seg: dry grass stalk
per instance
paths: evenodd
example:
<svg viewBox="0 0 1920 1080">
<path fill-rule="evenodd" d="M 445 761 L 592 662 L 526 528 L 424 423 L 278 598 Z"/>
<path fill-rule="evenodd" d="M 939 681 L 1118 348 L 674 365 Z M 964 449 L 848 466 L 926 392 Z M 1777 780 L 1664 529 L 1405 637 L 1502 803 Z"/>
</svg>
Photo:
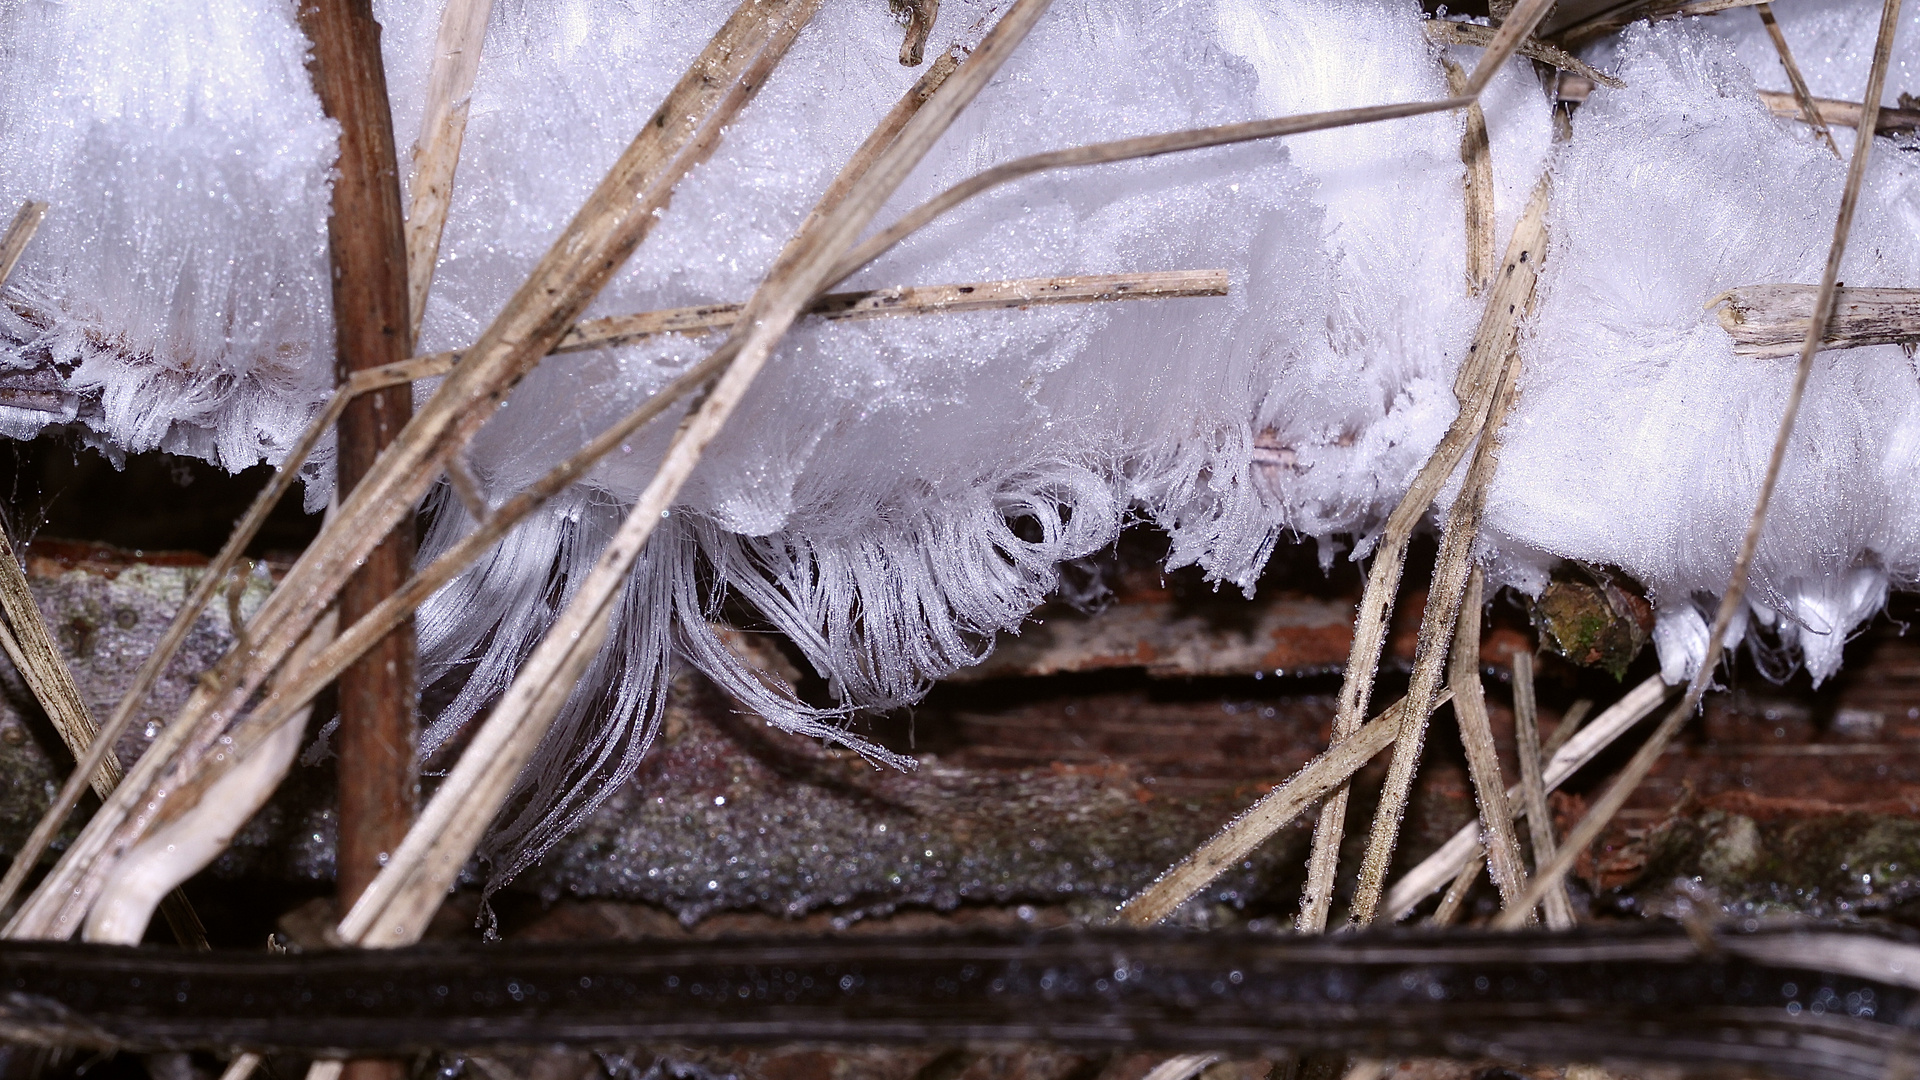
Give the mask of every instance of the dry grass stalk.
<svg viewBox="0 0 1920 1080">
<path fill-rule="evenodd" d="M 925 46 L 938 14 L 940 0 L 896 0 L 904 3 L 907 9 L 908 21 L 899 56 L 899 61 L 903 66 L 914 67 L 923 62 Z"/>
<path fill-rule="evenodd" d="M 335 518 L 295 564 L 251 624 L 253 653 L 231 654 L 216 668 L 219 693 L 195 693 L 167 732 L 175 738 L 151 750 L 133 772 L 140 783 L 123 785 L 9 926 L 15 936 L 67 937 L 96 894 L 108 860 L 142 832 L 166 789 L 166 773 L 186 776 L 254 693 L 312 627 L 359 563 L 435 482 L 449 457 L 460 450 L 532 366 L 545 355 L 648 232 L 681 175 L 711 154 L 727 123 L 739 112 L 818 6 L 819 0 L 745 0 L 706 48 L 474 348 L 340 507 Z"/>
<path fill-rule="evenodd" d="M 1218 834 L 1120 907 L 1115 920 L 1129 926 L 1149 926 L 1160 922 L 1225 871 L 1244 859 L 1277 830 L 1284 827 L 1317 801 L 1346 784 L 1349 778 L 1394 740 L 1402 725 L 1404 699 L 1333 745 L 1228 823 Z M 1448 701 L 1451 691 L 1442 691 L 1437 703 Z"/>
<path fill-rule="evenodd" d="M 1144 1076 L 1142 1080 L 1188 1080 L 1199 1075 L 1220 1058 L 1218 1054 L 1186 1054 L 1168 1058 L 1157 1065 Z"/>
<path fill-rule="evenodd" d="M 1450 925 L 1457 915 L 1460 905 L 1486 863 L 1486 850 L 1483 843 L 1475 843 L 1466 857 L 1462 868 L 1449 885 L 1434 913 L 1427 919 L 1430 925 Z M 1537 759 L 1544 766 L 1574 733 L 1592 705 L 1591 701 L 1582 700 L 1574 703 L 1568 710 L 1546 746 L 1539 748 Z M 1507 789 L 1508 805 L 1512 807 L 1517 794 L 1522 800 L 1515 815 L 1526 815 L 1531 823 L 1545 818 L 1533 816 L 1525 800 L 1524 780 L 1522 784 Z M 1472 835 L 1473 825 L 1469 823 L 1454 839 Z M 1395 908 L 1394 922 L 1404 916 L 1404 911 Z M 1399 887 L 1397 883 L 1392 899 L 1399 896 Z M 1553 926 L 1553 917 L 1549 914 L 1549 925 Z"/>
<path fill-rule="evenodd" d="M 1552 860 L 1557 848 L 1542 773 L 1543 759 L 1538 732 L 1532 654 L 1520 652 L 1513 656 L 1513 697 L 1517 755 L 1520 765 L 1522 794 L 1536 868 Z M 1542 908 L 1545 921 L 1551 930 L 1570 929 L 1574 924 L 1573 907 L 1562 882 L 1561 887 L 1548 890 Z"/>
<path fill-rule="evenodd" d="M 1755 5 L 1755 10 L 1767 31 L 1788 79 L 1801 116 L 1813 129 L 1816 135 L 1838 159 L 1841 155 L 1797 64 L 1782 30 L 1779 26 L 1769 3 L 1762 2 Z"/>
<path fill-rule="evenodd" d="M 1020 43 L 1047 7 L 1047 0 L 1018 0 L 959 69 L 933 94 L 851 187 L 840 205 L 791 241 L 742 315 L 738 331 L 720 351 L 735 354 L 697 409 L 683 421 L 659 468 L 573 598 L 537 646 L 383 872 L 340 924 L 341 940 L 379 947 L 414 942 L 508 795 L 515 778 L 605 638 L 609 610 L 653 528 L 669 510 L 679 490 L 792 323 L 828 285 L 831 268 L 897 188 Z"/>
<path fill-rule="evenodd" d="M 1516 49 L 1519 54 L 1563 71 L 1570 72 L 1600 84 L 1615 88 L 1624 88 L 1625 83 L 1602 72 L 1567 51 L 1529 36 L 1522 40 Z M 1435 18 L 1422 23 L 1427 39 L 1435 44 L 1486 47 L 1494 38 L 1496 31 L 1491 27 L 1448 19 Z"/>
<path fill-rule="evenodd" d="M 1759 359 L 1797 355 L 1808 333 L 1819 292 L 1817 286 L 1790 284 L 1747 285 L 1722 293 L 1709 302 L 1722 326 L 1734 340 L 1734 353 Z M 1819 347 L 1828 350 L 1902 343 L 1910 349 L 1920 342 L 1920 289 L 1840 288 Z"/>
<path fill-rule="evenodd" d="M 1794 384 L 1778 429 L 1759 496 L 1710 631 L 1706 651 L 1680 705 L 1673 709 L 1568 837 L 1554 859 L 1538 873 L 1528 893 L 1533 901 L 1563 878 L 1581 851 L 1593 844 L 1650 771 L 1673 738 L 1698 707 L 1718 667 L 1728 630 L 1744 601 L 1749 569 L 1758 545 L 1811 371 L 1837 297 L 1839 269 L 1847 244 L 1873 142 L 1872 135 L 1903 0 L 1885 0 L 1864 105 L 1828 257 L 1799 358 Z M 1508 912 L 1496 924 L 1508 929 L 1516 925 Z"/>
<path fill-rule="evenodd" d="M 4 235 L 0 235 L 0 284 L 4 284 L 10 277 L 45 216 L 49 204 L 43 201 L 28 200 L 23 203 L 10 223 Z"/>
<path fill-rule="evenodd" d="M 1920 129 L 1920 109 L 1879 107 L 1875 111 L 1873 127 L 1876 134 L 1884 136 L 1911 134 Z M 1860 103 L 1826 98 L 1812 98 L 1822 120 L 1830 125 L 1858 129 L 1866 108 Z M 1811 123 L 1793 94 L 1760 90 L 1759 96 L 1768 109 L 1777 116 Z"/>
<path fill-rule="evenodd" d="M 1508 801 L 1497 750 L 1486 709 L 1480 669 L 1481 614 L 1484 588 L 1484 572 L 1476 565 L 1469 574 L 1453 634 L 1448 682 L 1454 692 L 1453 707 L 1475 790 L 1490 872 L 1505 906 L 1511 906 L 1526 888 L 1526 872 L 1513 826 L 1515 817 Z"/>
<path fill-rule="evenodd" d="M 1515 345 L 1519 323 L 1530 308 L 1539 269 L 1546 253 L 1545 212 L 1551 187 L 1541 180 L 1508 245 L 1497 287 L 1491 292 L 1473 348 L 1475 361 L 1501 372 L 1481 418 L 1475 449 L 1461 488 L 1448 517 L 1419 630 L 1414 671 L 1407 694 L 1407 717 L 1391 761 L 1363 860 L 1350 918 L 1354 924 L 1365 925 L 1374 918 L 1418 761 L 1469 572 L 1480 509 L 1496 463 L 1495 437 L 1517 392 L 1519 361 Z"/>
<path fill-rule="evenodd" d="M 1604 10 L 1588 19 L 1558 31 L 1554 36 L 1558 44 L 1566 49 L 1576 51 L 1599 38 L 1623 29 L 1632 23 L 1643 20 L 1652 21 L 1704 15 L 1757 4 L 1764 0 L 1628 0 Z"/>
<path fill-rule="evenodd" d="M 1520 363 L 1511 330 L 1527 307 L 1544 242 L 1525 244 L 1531 258 L 1517 259 L 1514 250 L 1530 239 L 1517 231 L 1503 273 L 1502 286 L 1512 279 L 1524 279 L 1525 290 L 1516 303 L 1500 308 L 1509 326 L 1504 344 L 1506 362 L 1459 494 L 1449 512 L 1421 620 L 1414 668 L 1407 695 L 1407 713 L 1395 746 L 1365 852 L 1350 915 L 1351 924 L 1363 926 L 1374 920 L 1423 746 L 1427 722 L 1436 704 L 1439 684 L 1468 580 L 1485 490 L 1495 469 L 1495 439 L 1516 394 Z"/>
<path fill-rule="evenodd" d="M 405 230 L 411 336 L 417 342 L 449 207 L 492 0 L 447 0 L 436 39 L 419 139 L 413 148 L 414 163 L 409 185 L 410 200 Z"/>
<path fill-rule="evenodd" d="M 1545 190 L 1543 186 L 1519 220 L 1505 263 L 1512 271 L 1499 277 L 1488 296 L 1481 325 L 1453 386 L 1461 410 L 1389 517 L 1375 550 L 1356 621 L 1332 733 L 1334 742 L 1348 736 L 1365 715 L 1412 534 L 1484 427 L 1503 359 L 1512 344 L 1517 315 L 1531 287 L 1530 263 L 1534 256 L 1533 237 L 1544 250 Z M 1330 795 L 1320 812 L 1308 865 L 1298 929 L 1309 934 L 1323 931 L 1328 920 L 1349 795 L 1344 787 Z"/>
<path fill-rule="evenodd" d="M 1671 690 L 1657 674 L 1637 686 L 1590 723 L 1562 741 L 1561 732 L 1573 726 L 1565 720 L 1543 752 L 1551 755 L 1542 781 L 1546 791 L 1553 791 L 1623 734 L 1634 727 L 1671 694 Z M 1386 919 L 1401 920 L 1421 901 L 1444 886 L 1481 854 L 1478 821 L 1464 824 L 1445 844 L 1393 884 L 1383 908 Z M 1521 787 L 1510 787 L 1506 794 L 1516 813 L 1526 813 Z"/>
<path fill-rule="evenodd" d="M 1457 920 L 1465 899 L 1486 863 L 1484 849 L 1476 851 L 1467 864 L 1454 878 L 1428 921 L 1429 926 L 1450 926 Z"/>
<path fill-rule="evenodd" d="M 1479 295 L 1491 281 L 1496 268 L 1496 226 L 1490 141 L 1484 111 L 1477 101 L 1467 108 L 1460 153 L 1465 170 L 1463 180 L 1463 202 L 1465 213 L 1466 271 L 1469 295 Z M 1443 56 L 1442 61 L 1450 92 L 1457 96 L 1465 90 L 1465 71 L 1450 58 Z"/>
</svg>

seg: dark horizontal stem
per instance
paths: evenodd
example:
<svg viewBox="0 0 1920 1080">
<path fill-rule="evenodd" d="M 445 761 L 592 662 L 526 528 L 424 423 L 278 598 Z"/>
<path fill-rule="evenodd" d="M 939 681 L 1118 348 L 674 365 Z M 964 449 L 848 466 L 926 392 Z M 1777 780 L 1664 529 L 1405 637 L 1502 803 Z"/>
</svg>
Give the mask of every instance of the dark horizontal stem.
<svg viewBox="0 0 1920 1080">
<path fill-rule="evenodd" d="M 1123 932 L 431 947 L 271 956 L 25 942 L 0 943 L 0 1039 L 109 1048 L 245 1048 L 372 1053 L 510 1045 L 856 1043 L 1027 1041 L 1086 1048 L 1194 1049 L 1254 1056 L 1280 1047 L 1385 1057 L 1486 1055 L 1534 1064 L 1577 1061 L 1665 1064 L 1685 1071 L 1881 1080 L 1892 1061 L 1915 1060 L 1920 944 L 1857 930 L 1772 930 L 1707 938 L 1653 925 L 1557 934 L 1399 931 L 1310 938 L 1233 933 Z"/>
</svg>

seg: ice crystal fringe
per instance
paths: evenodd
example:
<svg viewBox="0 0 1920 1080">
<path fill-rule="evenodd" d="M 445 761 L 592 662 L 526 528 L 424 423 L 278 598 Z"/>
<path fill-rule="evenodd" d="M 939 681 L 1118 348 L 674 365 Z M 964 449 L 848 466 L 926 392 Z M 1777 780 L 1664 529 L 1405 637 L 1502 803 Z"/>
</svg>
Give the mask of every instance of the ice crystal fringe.
<svg viewBox="0 0 1920 1080">
<path fill-rule="evenodd" d="M 796 327 L 654 535 L 615 610 L 609 643 L 567 703 L 486 848 L 498 881 L 523 869 L 633 773 L 656 731 L 676 662 L 691 662 L 754 714 L 897 766 L 910 764 L 849 727 L 856 712 L 913 703 L 935 679 L 978 661 L 1061 583 L 1061 568 L 1110 544 L 1130 520 L 1167 533 L 1169 562 L 1250 592 L 1277 540 L 1289 533 L 1361 555 L 1458 409 L 1450 388 L 1480 313 L 1465 287 L 1458 116 L 1432 116 L 1025 180 L 962 206 L 852 279 L 853 288 L 1066 273 L 1227 267 L 1229 297 Z M 1553 245 L 1480 545 L 1489 584 L 1535 591 L 1562 557 L 1622 567 L 1648 586 L 1659 609 L 1658 646 L 1670 680 L 1697 666 L 1790 372 L 1735 353 L 1705 302 L 1730 287 L 1816 280 L 1843 165 L 1752 94 L 1786 82 L 1759 20 L 1739 12 L 1629 32 L 1589 52 L 1627 86 L 1596 90 L 1555 157 L 1549 104 L 1528 62 L 1510 63 L 1485 94 L 1500 246 L 1552 156 Z M 159 447 L 241 467 L 281 454 L 331 386 L 324 218 L 333 133 L 308 89 L 302 38 L 284 4 L 222 0 L 190 10 L 77 0 L 0 15 L 0 199 L 47 198 L 55 208 L 0 308 L 0 382 L 51 390 L 36 408 L 0 406 L 0 434 L 65 429 L 114 454 Z M 882 220 L 975 171 L 1024 154 L 1109 138 L 1447 93 L 1417 6 L 1404 0 L 1062 0 L 902 190 Z M 716 1 L 500 0 L 488 29 L 421 350 L 472 342 L 730 8 Z M 1897 347 L 1826 354 L 1816 372 L 1755 572 L 1752 612 L 1773 672 L 1802 661 L 1818 680 L 1836 670 L 1845 636 L 1920 570 L 1920 389 Z M 593 309 L 595 316 L 745 298 L 841 162 L 918 74 L 896 63 L 899 30 L 883 4 L 828 4 Z M 677 407 L 421 608 L 418 622 L 434 715 L 422 751 L 442 757 L 511 680 L 660 460 Z M 669 336 L 547 360 L 473 442 L 469 462 L 484 496 L 497 504 L 707 351 L 712 340 Z M 1844 278 L 1850 286 L 1920 286 L 1920 166 L 1889 152 L 1875 156 Z M 1797 0 L 1779 13 L 1816 95 L 1857 98 L 1875 13 L 1861 0 Z M 725 648 L 711 623 L 742 604 L 787 637 L 825 681 L 833 701 L 811 705 Z M 381 4 L 400 143 L 420 124 L 439 6 Z M 992 20 L 985 0 L 948 0 L 927 51 L 969 46 Z M 428 560 L 473 527 L 464 505 L 442 493 L 429 502 Z M 1920 90 L 1920 11 L 1901 37 L 1890 87 Z M 310 471 L 309 504 L 324 503 L 331 481 L 324 452 Z"/>
</svg>

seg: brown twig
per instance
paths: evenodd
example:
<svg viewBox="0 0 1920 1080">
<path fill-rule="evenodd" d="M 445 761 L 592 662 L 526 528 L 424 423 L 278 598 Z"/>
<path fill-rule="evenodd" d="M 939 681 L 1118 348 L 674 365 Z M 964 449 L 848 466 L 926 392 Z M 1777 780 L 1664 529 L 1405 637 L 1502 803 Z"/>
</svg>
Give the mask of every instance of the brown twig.
<svg viewBox="0 0 1920 1080">
<path fill-rule="evenodd" d="M 407 240 L 380 39 L 370 0 L 311 0 L 300 7 L 302 27 L 314 44 L 312 67 L 322 109 L 340 125 L 341 137 L 328 222 L 334 299 L 337 369 L 343 383 L 355 372 L 404 360 L 411 352 Z M 414 759 L 416 680 L 412 625 L 403 622 L 339 677 L 337 891 L 342 909 L 351 904 L 410 825 L 417 786 Z M 352 491 L 411 415 L 411 389 L 396 387 L 358 397 L 344 409 L 337 424 L 338 488 L 343 496 Z M 340 618 L 351 624 L 392 593 L 408 577 L 415 547 L 412 521 L 402 521 L 365 559 L 340 592 Z M 356 1063 L 383 1075 L 394 1073 L 391 1064 Z"/>
<path fill-rule="evenodd" d="M 1639 20 L 1656 21 L 1674 18 L 1705 15 L 1760 3 L 1764 0 L 1627 0 L 1553 34 L 1559 45 L 1568 50 L 1577 50 L 1599 38 L 1618 31 Z"/>
<path fill-rule="evenodd" d="M 1476 565 L 1468 576 L 1454 631 L 1448 680 L 1453 692 L 1453 707 L 1474 786 L 1491 875 L 1506 907 L 1512 905 L 1526 888 L 1526 870 L 1513 828 L 1514 813 L 1506 797 L 1507 785 L 1501 773 L 1498 753 L 1485 707 L 1480 668 L 1481 607 L 1483 603 L 1484 573 Z"/>
<path fill-rule="evenodd" d="M 1709 302 L 1722 326 L 1734 340 L 1735 355 L 1759 358 L 1774 358 L 1798 354 L 1808 332 L 1819 290 L 1817 286 L 1787 284 L 1741 286 L 1721 294 Z M 1820 346 L 1821 351 L 1889 344 L 1913 345 L 1920 342 L 1920 289 L 1839 288 Z"/>
<path fill-rule="evenodd" d="M 897 0 L 907 6 L 908 20 L 899 56 L 899 62 L 904 66 L 915 67 L 923 62 L 924 51 L 939 10 L 939 0 Z"/>
<path fill-rule="evenodd" d="M 1744 535 L 1709 636 L 1705 653 L 1680 705 L 1672 710 L 1569 836 L 1555 858 L 1538 873 L 1528 893 L 1533 901 L 1562 879 L 1580 853 L 1595 842 L 1697 708 L 1718 667 L 1727 632 L 1744 599 L 1750 566 L 1758 545 L 1811 371 L 1836 299 L 1837 281 L 1873 142 L 1872 132 L 1903 0 L 1885 0 L 1865 98 L 1866 103 L 1818 295 L 1757 502 Z M 1495 924 L 1508 929 L 1516 925 L 1509 912 Z"/>
<path fill-rule="evenodd" d="M 1841 155 L 1797 64 L 1782 30 L 1779 26 L 1769 3 L 1761 2 L 1753 6 L 1765 27 L 1774 46 L 1780 62 L 1787 76 L 1801 116 L 1813 129 L 1816 135 L 1838 159 Z"/>
<path fill-rule="evenodd" d="M 447 0 L 438 30 L 419 136 L 413 148 L 413 168 L 408 189 L 410 198 L 405 229 L 410 335 L 417 341 L 436 265 L 467 123 L 471 97 L 493 0 Z"/>
<path fill-rule="evenodd" d="M 1536 868 L 1552 860 L 1557 848 L 1542 773 L 1544 761 L 1539 739 L 1533 675 L 1533 656 L 1526 652 L 1516 652 L 1513 657 L 1513 697 L 1517 755 L 1520 765 L 1523 799 Z M 1548 890 L 1542 908 L 1548 928 L 1565 931 L 1574 925 L 1573 911 L 1563 883 L 1561 887 Z"/>
</svg>

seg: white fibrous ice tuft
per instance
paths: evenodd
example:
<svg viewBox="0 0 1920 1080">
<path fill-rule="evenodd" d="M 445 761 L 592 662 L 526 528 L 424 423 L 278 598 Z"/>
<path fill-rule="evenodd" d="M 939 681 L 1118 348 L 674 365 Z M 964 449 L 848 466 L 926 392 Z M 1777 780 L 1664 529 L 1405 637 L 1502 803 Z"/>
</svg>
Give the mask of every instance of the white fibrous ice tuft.
<svg viewBox="0 0 1920 1080">
<path fill-rule="evenodd" d="M 1568 558 L 1621 567 L 1647 586 L 1659 614 L 1655 637 L 1668 678 L 1690 677 L 1705 653 L 1710 617 L 1750 518 L 1794 377 L 1794 360 L 1738 357 L 1714 310 L 1717 295 L 1741 285 L 1820 281 L 1847 166 L 1758 103 L 1749 73 L 1731 48 L 1694 26 L 1630 28 L 1615 53 L 1625 90 L 1598 90 L 1581 110 L 1554 167 L 1550 236 L 1538 314 L 1524 350 L 1520 408 L 1506 427 L 1500 469 L 1491 491 L 1486 539 L 1507 580 L 1536 592 L 1551 559 Z M 1822 353 L 1816 360 L 1750 578 L 1757 624 L 1799 648 L 1816 682 L 1836 671 L 1846 634 L 1880 608 L 1889 581 L 1920 581 L 1920 456 L 1920 385 L 1901 347 L 1883 346 Z M 1884 144 L 1870 164 L 1840 279 L 1852 287 L 1920 284 L 1920 163 Z"/>
<path fill-rule="evenodd" d="M 797 324 L 703 460 L 634 569 L 605 648 L 556 721 L 488 849 L 500 877 L 523 868 L 635 769 L 653 734 L 676 660 L 691 663 L 768 721 L 908 765 L 847 730 L 853 712 L 915 702 L 935 679 L 978 661 L 1059 586 L 1061 565 L 1108 547 L 1129 522 L 1148 522 L 1169 537 L 1169 563 L 1251 592 L 1277 540 L 1288 534 L 1363 555 L 1458 411 L 1452 386 L 1485 302 L 1467 291 L 1461 114 L 1442 114 L 1029 177 L 961 205 L 853 277 L 847 289 L 1127 271 L 1225 269 L 1230 295 Z M 1485 93 L 1500 249 L 1544 172 L 1551 172 L 1550 249 L 1480 551 L 1497 581 L 1536 593 L 1559 559 L 1618 567 L 1648 586 L 1659 612 L 1655 638 L 1670 679 L 1697 666 L 1792 378 L 1791 362 L 1737 358 L 1709 303 L 1736 285 L 1818 281 L 1845 166 L 1754 97 L 1778 67 L 1757 28 L 1687 22 L 1633 31 L 1595 51 L 1628 85 L 1596 91 L 1557 148 L 1550 99 L 1530 61 L 1510 61 Z M 37 409 L 0 405 L 0 431 L 17 438 L 58 426 L 120 453 L 158 447 L 239 467 L 280 456 L 333 382 L 325 223 L 334 132 L 314 100 L 290 8 L 257 0 L 139 9 L 75 0 L 0 15 L 0 197 L 49 199 L 54 209 L 0 309 L 0 384 L 41 387 Z M 964 177 L 1025 155 L 1089 142 L 1344 107 L 1441 99 L 1448 85 L 1414 0 L 1060 0 L 878 216 L 883 223 Z M 493 6 L 420 351 L 463 348 L 489 324 L 731 10 L 728 0 L 522 0 Z M 705 163 L 693 169 L 589 315 L 746 300 L 842 164 L 920 74 L 896 63 L 900 26 L 877 1 L 826 4 Z M 1823 678 L 1891 585 L 1920 581 L 1920 389 L 1897 346 L 1822 355 L 1755 573 L 1751 624 Z M 435 714 L 422 749 L 441 756 L 510 682 L 654 471 L 680 412 L 671 410 L 426 604 L 417 622 Z M 717 336 L 665 336 L 546 359 L 475 438 L 467 460 L 487 499 L 508 498 L 714 348 Z M 1843 278 L 1853 285 L 1920 285 L 1920 172 L 1892 147 L 1875 156 Z M 1870 5 L 1809 0 L 1781 22 L 1806 42 L 1816 93 L 1856 97 L 1876 13 Z M 418 136 L 439 5 L 380 3 L 398 145 Z M 808 706 L 725 647 L 712 622 L 746 610 L 790 639 L 825 681 L 834 703 Z M 975 44 L 1000 11 L 990 0 L 946 0 L 927 55 Z M 430 560 L 473 527 L 461 501 L 436 493 L 421 557 Z M 331 495 L 325 459 L 310 470 L 309 505 Z M 1920 50 L 1909 27 L 1897 64 Z M 1444 50 L 1470 68 L 1479 49 Z"/>
<path fill-rule="evenodd" d="M 0 315 L 0 372 L 58 373 L 57 392 L 38 396 L 37 408 L 0 404 L 0 434 L 22 439 L 51 424 L 69 424 L 112 453 L 158 449 L 204 457 L 234 471 L 278 456 L 331 388 L 331 295 L 326 261 L 328 180 L 335 154 L 336 126 L 322 115 L 303 61 L 309 47 L 289 6 L 230 0 L 188 5 L 131 5 L 85 0 L 76 3 L 11 5 L 0 16 L 7 70 L 0 82 L 0 200 L 44 199 L 54 207 L 12 279 Z"/>
</svg>

